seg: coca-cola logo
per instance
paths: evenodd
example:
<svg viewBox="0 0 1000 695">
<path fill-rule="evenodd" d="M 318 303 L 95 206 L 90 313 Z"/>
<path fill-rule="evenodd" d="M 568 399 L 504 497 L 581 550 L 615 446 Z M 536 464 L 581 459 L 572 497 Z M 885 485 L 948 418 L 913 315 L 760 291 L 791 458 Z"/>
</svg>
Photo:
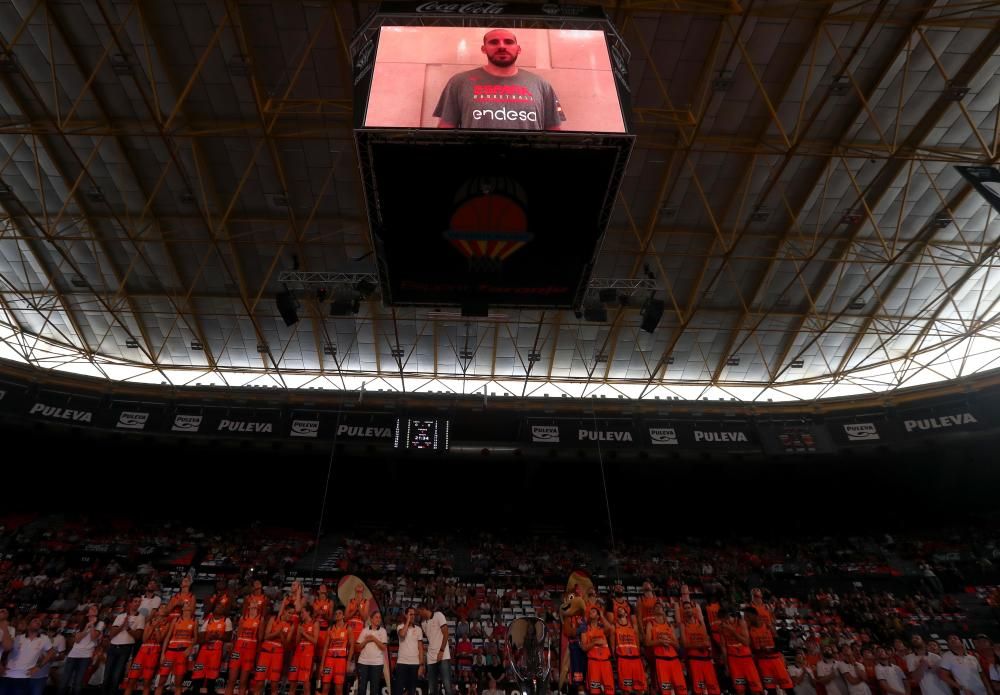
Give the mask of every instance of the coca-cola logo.
<svg viewBox="0 0 1000 695">
<path fill-rule="evenodd" d="M 503 14 L 506 8 L 507 3 L 501 2 L 480 2 L 458 3 L 436 2 L 425 2 L 416 7 L 417 13 L 437 13 L 460 14 L 489 15 L 496 15 Z"/>
</svg>

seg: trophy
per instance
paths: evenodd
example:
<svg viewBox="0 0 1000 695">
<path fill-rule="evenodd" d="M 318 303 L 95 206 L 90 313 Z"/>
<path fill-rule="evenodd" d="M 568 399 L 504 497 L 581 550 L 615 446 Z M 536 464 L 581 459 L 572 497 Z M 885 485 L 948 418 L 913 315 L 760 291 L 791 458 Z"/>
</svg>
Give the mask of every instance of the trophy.
<svg viewBox="0 0 1000 695">
<path fill-rule="evenodd" d="M 548 679 L 551 668 L 551 657 L 550 640 L 544 620 L 534 617 L 522 617 L 514 620 L 508 626 L 506 642 L 507 658 L 516 677 L 521 683 L 521 689 L 525 695 L 544 695 L 547 691 Z"/>
</svg>

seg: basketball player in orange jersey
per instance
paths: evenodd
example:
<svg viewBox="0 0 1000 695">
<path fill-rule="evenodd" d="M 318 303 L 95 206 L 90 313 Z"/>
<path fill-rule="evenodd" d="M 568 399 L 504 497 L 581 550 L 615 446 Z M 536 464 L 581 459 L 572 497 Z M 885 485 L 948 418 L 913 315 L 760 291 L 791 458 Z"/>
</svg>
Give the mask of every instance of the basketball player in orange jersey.
<svg viewBox="0 0 1000 695">
<path fill-rule="evenodd" d="M 589 617 L 590 609 L 594 607 L 598 607 L 604 615 L 606 608 L 605 601 L 600 598 L 594 587 L 589 587 L 586 592 L 585 600 L 587 611 L 586 615 Z M 606 619 L 606 622 L 610 623 L 612 621 Z"/>
<path fill-rule="evenodd" d="M 611 661 L 611 651 L 605 630 L 608 625 L 599 607 L 591 606 L 588 613 L 587 625 L 581 639 L 581 645 L 587 656 L 587 681 L 590 695 L 614 695 L 614 682 Z"/>
<path fill-rule="evenodd" d="M 291 645 L 293 628 L 289 611 L 286 607 L 277 615 L 271 617 L 268 621 L 260 647 L 253 679 L 255 695 L 262 695 L 265 683 L 270 681 L 272 693 L 276 693 L 284 671 L 284 661 L 286 648 Z"/>
<path fill-rule="evenodd" d="M 618 605 L 617 610 L 616 621 L 611 632 L 612 648 L 617 664 L 620 689 L 626 693 L 641 693 L 647 689 L 647 680 L 641 657 L 641 648 L 639 634 L 635 627 L 635 617 L 631 616 L 624 606 Z"/>
<path fill-rule="evenodd" d="M 611 608 L 606 615 L 607 621 L 612 624 L 616 623 L 620 608 L 624 610 L 630 619 L 630 622 L 634 622 L 631 605 L 624 594 L 624 587 L 619 583 L 613 587 L 611 603 Z"/>
<path fill-rule="evenodd" d="M 205 609 L 206 613 L 214 613 L 216 605 L 221 605 L 223 609 L 223 615 L 228 615 L 235 604 L 235 597 L 231 588 L 226 580 L 222 579 L 217 581 L 215 594 L 214 592 L 205 603 Z"/>
<path fill-rule="evenodd" d="M 658 602 L 655 607 L 653 620 L 647 624 L 647 629 L 645 637 L 647 644 L 653 647 L 655 666 L 655 681 L 659 692 L 668 695 L 675 692 L 679 695 L 686 695 L 687 689 L 682 667 L 677 652 L 678 644 L 673 625 L 668 621 L 662 602 Z"/>
<path fill-rule="evenodd" d="M 191 591 L 191 579 L 189 575 L 185 575 L 181 581 L 181 590 L 171 598 L 168 604 L 169 612 L 173 615 L 177 616 L 181 614 L 184 607 L 189 606 L 193 615 L 196 608 L 197 599 Z"/>
<path fill-rule="evenodd" d="M 335 688 L 335 695 L 343 695 L 347 669 L 347 663 L 353 658 L 355 641 L 344 619 L 344 613 L 343 609 L 337 609 L 333 615 L 333 622 L 327 631 L 325 642 L 323 648 L 323 666 L 321 674 L 322 688 L 322 695 L 329 695 L 331 681 Z"/>
<path fill-rule="evenodd" d="M 265 621 L 267 617 L 269 601 L 268 597 L 263 592 L 263 587 L 260 580 L 255 580 L 252 585 L 251 593 L 247 595 L 244 599 L 242 612 L 244 616 L 249 614 L 252 607 L 256 607 L 258 620 Z"/>
<path fill-rule="evenodd" d="M 297 612 L 301 609 L 305 602 L 305 599 L 301 582 L 298 580 L 294 580 L 291 585 L 289 594 L 285 596 L 284 603 Z"/>
<path fill-rule="evenodd" d="M 355 595 L 348 603 L 345 615 L 347 625 L 352 635 L 352 640 L 356 642 L 360 634 L 368 620 L 369 614 L 369 601 L 364 595 L 364 586 L 359 582 L 355 588 Z"/>
<path fill-rule="evenodd" d="M 326 633 L 332 621 L 334 603 L 329 597 L 327 584 L 320 584 L 317 590 L 317 596 L 312 600 L 312 605 L 316 619 L 319 621 L 320 631 L 316 652 L 316 669 L 318 673 L 321 668 L 323 659 L 323 645 L 325 641 Z"/>
<path fill-rule="evenodd" d="M 288 695 L 295 695 L 298 683 L 303 684 L 303 695 L 310 695 L 312 670 L 320 629 L 319 621 L 315 619 L 314 609 L 310 604 L 304 604 L 299 612 L 300 618 L 297 636 L 297 642 L 288 673 L 289 688 Z"/>
<path fill-rule="evenodd" d="M 751 645 L 757 664 L 763 687 L 767 690 L 789 690 L 795 687 L 788 673 L 783 655 L 775 647 L 773 626 L 761 616 L 753 606 L 748 606 L 745 611 L 749 625 L 749 633 Z"/>
<path fill-rule="evenodd" d="M 168 608 L 162 603 L 145 627 L 143 634 L 143 642 L 133 660 L 127 676 L 125 695 L 131 695 L 138 681 L 142 680 L 142 691 L 144 695 L 149 695 L 160 659 L 163 643 L 171 625 Z"/>
<path fill-rule="evenodd" d="M 643 633 L 645 633 L 647 624 L 653 620 L 655 606 L 658 600 L 651 582 L 647 581 L 642 584 L 642 593 L 637 602 L 637 617 Z"/>
<path fill-rule="evenodd" d="M 682 597 L 679 607 L 675 607 L 675 614 L 679 616 L 680 641 L 686 655 L 688 671 L 691 683 L 691 688 L 696 695 L 720 695 L 720 687 L 713 663 L 710 636 L 699 607 L 691 599 Z"/>
<path fill-rule="evenodd" d="M 763 687 L 751 654 L 749 633 L 746 622 L 726 609 L 720 609 L 719 614 L 721 635 L 725 650 L 729 674 L 732 681 L 734 690 L 737 695 L 744 695 L 747 689 L 756 694 L 763 693 Z"/>
<path fill-rule="evenodd" d="M 164 642 L 165 646 L 161 655 L 159 678 L 155 691 L 156 695 L 162 695 L 167 678 L 171 673 L 174 678 L 174 695 L 181 695 L 183 688 L 183 680 L 188 668 L 188 660 L 197 639 L 197 624 L 194 618 L 194 609 L 192 604 L 183 602 L 180 617 L 173 620 Z"/>
<path fill-rule="evenodd" d="M 705 613 L 706 623 L 710 631 L 713 642 L 722 650 L 723 644 L 721 630 L 721 621 L 719 618 L 719 613 L 721 609 L 721 605 L 716 595 L 713 593 L 707 596 L 707 602 L 705 608 Z"/>
<path fill-rule="evenodd" d="M 193 673 L 193 680 L 201 680 L 201 686 L 199 692 L 203 695 L 208 695 L 208 683 L 218 678 L 225 644 L 231 641 L 233 629 L 232 621 L 225 615 L 225 609 L 222 603 L 216 603 L 214 611 L 201 623 L 199 637 L 200 645 L 195 661 Z"/>
<path fill-rule="evenodd" d="M 772 606 L 764 601 L 763 595 L 760 588 L 753 588 L 751 591 L 751 597 L 750 606 L 755 610 L 758 617 L 762 619 L 764 623 L 773 629 L 774 625 L 774 620 Z"/>
<path fill-rule="evenodd" d="M 258 644 L 263 632 L 264 623 L 259 614 L 258 604 L 252 603 L 247 608 L 247 612 L 239 621 L 236 632 L 236 642 L 229 658 L 229 669 L 225 691 L 225 695 L 233 695 L 235 686 L 238 680 L 240 688 L 240 695 L 247 695 L 250 678 L 254 671 Z"/>
<path fill-rule="evenodd" d="M 312 604 L 316 618 L 320 621 L 321 629 L 326 630 L 332 622 L 334 603 L 329 597 L 327 584 L 322 584 L 318 586 L 317 595 Z"/>
</svg>

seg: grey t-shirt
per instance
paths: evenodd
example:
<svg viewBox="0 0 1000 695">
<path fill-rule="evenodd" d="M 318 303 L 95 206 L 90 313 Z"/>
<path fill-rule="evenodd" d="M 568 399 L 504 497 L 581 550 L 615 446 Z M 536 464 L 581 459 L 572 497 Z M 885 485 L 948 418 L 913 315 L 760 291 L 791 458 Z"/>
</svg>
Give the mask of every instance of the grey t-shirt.
<svg viewBox="0 0 1000 695">
<path fill-rule="evenodd" d="M 566 118 L 558 99 L 550 84 L 539 76 L 522 69 L 512 76 L 507 77 L 490 75 L 483 67 L 453 75 L 443 90 L 433 115 L 458 128 L 522 130 L 544 130 L 559 127 Z"/>
</svg>

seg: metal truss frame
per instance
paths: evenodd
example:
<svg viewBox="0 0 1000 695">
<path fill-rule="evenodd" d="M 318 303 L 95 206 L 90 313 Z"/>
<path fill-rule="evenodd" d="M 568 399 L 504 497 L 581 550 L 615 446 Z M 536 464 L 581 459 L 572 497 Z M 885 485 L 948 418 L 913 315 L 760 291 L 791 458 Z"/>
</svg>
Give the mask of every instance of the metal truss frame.
<svg viewBox="0 0 1000 695">
<path fill-rule="evenodd" d="M 364 226 L 365 200 L 357 189 L 355 211 L 323 212 L 322 199 L 340 186 L 331 170 L 306 210 L 248 211 L 242 201 L 263 168 L 274 174 L 275 193 L 290 199 L 295 191 L 286 146 L 338 143 L 345 158 L 354 156 L 351 99 L 303 96 L 298 90 L 321 50 L 336 58 L 331 70 L 350 92 L 352 8 L 332 2 L 310 27 L 281 80 L 266 78 L 247 7 L 234 0 L 215 6 L 205 43 L 187 66 L 174 58 L 152 0 L 92 4 L 99 50 L 82 51 L 61 3 L 38 0 L 0 38 L 6 70 L 0 79 L 13 111 L 1 114 L 0 238 L 25 270 L 0 273 L 0 355 L 51 372 L 79 369 L 106 378 L 178 383 L 215 376 L 222 385 L 266 380 L 279 385 L 351 389 L 359 384 L 418 392 L 434 388 L 499 390 L 516 394 L 619 395 L 630 398 L 734 394 L 740 398 L 805 398 L 886 391 L 928 379 L 944 380 L 1000 366 L 1000 299 L 989 292 L 998 281 L 996 214 L 973 220 L 961 216 L 976 193 L 964 184 L 941 186 L 940 166 L 996 164 L 1000 159 L 1000 113 L 978 122 L 967 103 L 944 91 L 918 113 L 901 95 L 895 106 L 878 96 L 891 79 L 912 83 L 928 73 L 957 88 L 973 83 L 1000 48 L 997 3 L 887 3 L 621 0 L 607 8 L 656 94 L 632 108 L 637 150 L 662 156 L 663 166 L 642 169 L 651 197 L 618 196 L 601 254 L 628 256 L 631 265 L 590 280 L 580 293 L 609 289 L 655 292 L 666 304 L 657 335 L 641 334 L 637 306 L 615 306 L 604 325 L 587 324 L 568 312 L 512 309 L 480 321 L 422 309 L 396 310 L 368 298 L 358 316 L 331 320 L 316 301 L 303 302 L 304 321 L 274 342 L 272 296 L 277 284 L 347 286 L 377 281 L 377 271 L 317 271 L 310 251 L 343 246 L 336 234 L 316 235 L 319 226 Z M 657 57 L 656 27 L 683 15 L 714 23 L 712 43 L 702 49 L 694 90 L 679 98 Z M 245 71 L 232 76 L 251 97 L 245 114 L 211 119 L 190 103 L 212 61 L 235 52 L 246 57 Z M 759 126 L 723 136 L 711 128 L 718 71 L 738 69 L 751 89 Z M 810 27 L 796 55 L 767 75 L 753 57 L 756 23 L 794 20 Z M 18 58 L 24 50 L 65 55 L 78 89 L 61 95 L 55 62 L 41 75 Z M 813 200 L 834 200 L 834 179 L 846 176 L 851 204 L 843 220 L 817 228 Z M 234 187 L 219 175 L 209 150 L 223 139 L 247 145 Z M 685 189 L 699 207 L 703 224 L 672 225 L 659 212 Z M 962 60 L 945 60 L 934 39 L 938 30 L 978 37 Z M 142 203 L 92 194 L 109 163 Z M 742 163 L 733 186 L 715 191 L 705 162 L 717 156 Z M 902 209 L 923 191 L 935 209 L 918 230 L 907 229 Z M 726 336 L 711 354 L 681 356 L 678 351 L 712 330 Z M 687 242 L 689 274 L 673 272 L 663 239 Z M 168 347 L 181 336 L 201 345 L 199 360 L 178 361 Z M 762 362 L 762 376 L 746 378 L 732 372 L 731 359 L 739 355 Z M 160 171 L 144 171 L 135 143 L 163 152 Z M 916 275 L 934 277 L 937 290 L 917 307 Z M 968 133 L 961 145 L 937 136 L 946 118 Z M 815 85 L 831 66 L 840 77 L 843 94 Z M 124 109 L 109 86 L 113 70 L 133 102 Z M 238 365 L 232 351 L 248 339 L 262 348 Z M 734 290 L 730 305 L 713 304 L 711 290 L 722 283 Z M 832 110 L 843 127 L 833 137 L 817 132 Z M 785 194 L 786 176 L 796 170 L 806 182 L 793 197 Z M 850 288 L 869 299 L 861 308 L 835 300 Z M 844 51 L 834 33 L 846 25 L 860 33 Z M 890 195 L 899 195 L 899 215 L 889 222 L 881 211 Z M 220 272 L 233 291 L 212 289 L 205 274 Z M 767 206 L 779 223 L 760 226 L 752 215 Z M 316 361 L 290 367 L 306 341 Z M 264 248 L 247 228 L 277 230 Z M 188 207 L 167 204 L 171 188 L 194 202 Z M 870 45 L 881 30 L 895 31 L 896 43 Z M 874 176 L 861 180 L 857 163 L 878 168 Z M 262 272 L 252 262 L 257 250 L 269 254 Z M 198 264 L 185 265 L 182 251 L 197 249 Z M 696 378 L 675 369 L 701 361 Z M 292 254 L 302 259 L 302 269 L 283 270 Z M 736 276 L 736 264 L 751 264 L 749 278 Z M 29 183 L 7 194 L 5 185 L 21 178 Z M 843 350 L 830 352 L 831 337 L 843 337 Z M 18 166 L 19 153 L 31 152 L 31 166 Z M 871 126 L 877 136 L 861 138 L 859 124 Z M 932 67 L 919 72 L 913 63 L 917 54 Z M 878 55 L 876 70 L 860 64 Z M 820 366 L 799 374 L 808 359 Z M 647 264 L 656 278 L 641 277 Z M 800 104 L 791 116 L 785 102 Z"/>
</svg>

